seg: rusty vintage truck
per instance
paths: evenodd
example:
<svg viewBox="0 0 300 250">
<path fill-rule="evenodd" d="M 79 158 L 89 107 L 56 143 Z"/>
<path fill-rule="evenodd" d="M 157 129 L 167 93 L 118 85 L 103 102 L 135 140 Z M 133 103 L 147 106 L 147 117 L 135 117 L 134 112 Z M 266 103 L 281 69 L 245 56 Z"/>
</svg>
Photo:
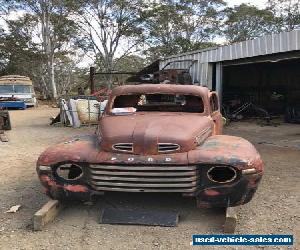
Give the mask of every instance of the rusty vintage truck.
<svg viewBox="0 0 300 250">
<path fill-rule="evenodd" d="M 226 135 L 222 135 L 222 118 L 217 94 L 204 87 L 189 85 L 152 84 L 117 86 L 111 93 L 105 110 L 101 117 L 95 134 L 77 137 L 53 146 L 49 148 L 41 154 L 37 162 L 37 172 L 42 185 L 46 188 L 46 192 L 50 197 L 61 200 L 68 198 L 83 199 L 95 194 L 101 195 L 108 191 L 129 192 L 163 192 L 167 193 L 176 192 L 196 199 L 198 207 L 224 207 L 240 205 L 251 201 L 263 174 L 263 163 L 260 156 L 252 144 L 243 138 Z"/>
</svg>

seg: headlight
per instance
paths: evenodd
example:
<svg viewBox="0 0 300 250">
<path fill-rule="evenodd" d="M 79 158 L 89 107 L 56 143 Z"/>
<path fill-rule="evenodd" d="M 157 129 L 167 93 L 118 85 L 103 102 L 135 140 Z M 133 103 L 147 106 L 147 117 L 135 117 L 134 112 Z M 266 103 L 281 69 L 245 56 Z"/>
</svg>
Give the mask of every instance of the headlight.
<svg viewBox="0 0 300 250">
<path fill-rule="evenodd" d="M 56 169 L 56 175 L 61 178 L 65 180 L 76 180 L 80 179 L 83 175 L 83 171 L 82 167 L 76 164 L 65 164 L 58 166 Z"/>
<path fill-rule="evenodd" d="M 207 172 L 207 175 L 208 179 L 214 182 L 219 183 L 228 183 L 234 181 L 237 177 L 237 172 L 233 167 L 229 166 L 214 166 L 210 168 L 209 168 Z"/>
<path fill-rule="evenodd" d="M 34 99 L 32 98 L 27 98 L 29 99 L 24 99 L 24 102 L 27 103 L 33 103 L 34 101 Z"/>
</svg>

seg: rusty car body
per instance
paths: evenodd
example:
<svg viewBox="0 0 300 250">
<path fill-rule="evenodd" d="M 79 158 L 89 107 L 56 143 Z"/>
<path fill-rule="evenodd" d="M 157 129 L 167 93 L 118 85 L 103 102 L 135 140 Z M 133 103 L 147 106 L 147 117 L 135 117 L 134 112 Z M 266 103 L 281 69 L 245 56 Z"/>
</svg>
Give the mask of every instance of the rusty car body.
<svg viewBox="0 0 300 250">
<path fill-rule="evenodd" d="M 204 87 L 188 85 L 152 84 L 142 84 L 116 87 L 112 91 L 105 110 L 99 121 L 98 127 L 95 134 L 77 137 L 49 148 L 41 154 L 37 162 L 37 172 L 42 185 L 46 188 L 46 192 L 50 197 L 58 199 L 87 197 L 94 194 L 102 194 L 107 191 L 130 192 L 163 192 L 167 193 L 176 192 L 186 196 L 195 197 L 199 207 L 223 207 L 240 205 L 250 201 L 256 190 L 263 173 L 263 163 L 260 156 L 252 144 L 243 138 L 226 135 L 222 135 L 222 121 L 217 94 Z"/>
</svg>

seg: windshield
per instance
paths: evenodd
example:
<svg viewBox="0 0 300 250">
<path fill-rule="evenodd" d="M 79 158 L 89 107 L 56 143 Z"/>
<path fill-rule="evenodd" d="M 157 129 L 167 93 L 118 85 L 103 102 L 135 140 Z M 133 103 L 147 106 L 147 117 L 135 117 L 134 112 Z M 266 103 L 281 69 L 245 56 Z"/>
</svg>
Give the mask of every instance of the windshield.
<svg viewBox="0 0 300 250">
<path fill-rule="evenodd" d="M 13 93 L 14 92 L 13 87 L 13 85 L 0 85 L 0 93 L 4 94 L 7 93 Z"/>
<path fill-rule="evenodd" d="M 116 97 L 114 101 L 113 106 L 112 113 L 116 114 L 152 111 L 169 112 L 179 112 L 200 113 L 204 113 L 204 106 L 202 98 L 199 96 L 190 95 L 174 94 L 135 94 L 133 95 L 121 95 Z"/>
<path fill-rule="evenodd" d="M 1 94 L 12 93 L 29 93 L 33 92 L 30 90 L 32 90 L 31 86 L 27 85 L 0 85 L 0 92 Z"/>
<path fill-rule="evenodd" d="M 14 92 L 17 93 L 31 93 L 31 86 L 25 85 L 14 85 Z"/>
</svg>

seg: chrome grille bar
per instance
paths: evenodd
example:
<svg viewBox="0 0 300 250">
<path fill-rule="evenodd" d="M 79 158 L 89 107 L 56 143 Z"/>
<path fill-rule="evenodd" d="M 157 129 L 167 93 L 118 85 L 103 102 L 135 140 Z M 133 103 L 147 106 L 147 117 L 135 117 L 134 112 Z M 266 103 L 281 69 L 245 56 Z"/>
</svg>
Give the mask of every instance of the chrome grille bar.
<svg viewBox="0 0 300 250">
<path fill-rule="evenodd" d="M 89 168 L 89 172 L 90 176 L 89 180 L 90 184 L 95 190 L 102 191 L 113 191 L 136 192 L 183 192 L 181 193 L 194 192 L 197 190 L 200 179 L 200 175 L 196 166 L 187 166 L 165 165 L 154 166 L 128 165 L 102 165 L 92 164 Z"/>
</svg>

